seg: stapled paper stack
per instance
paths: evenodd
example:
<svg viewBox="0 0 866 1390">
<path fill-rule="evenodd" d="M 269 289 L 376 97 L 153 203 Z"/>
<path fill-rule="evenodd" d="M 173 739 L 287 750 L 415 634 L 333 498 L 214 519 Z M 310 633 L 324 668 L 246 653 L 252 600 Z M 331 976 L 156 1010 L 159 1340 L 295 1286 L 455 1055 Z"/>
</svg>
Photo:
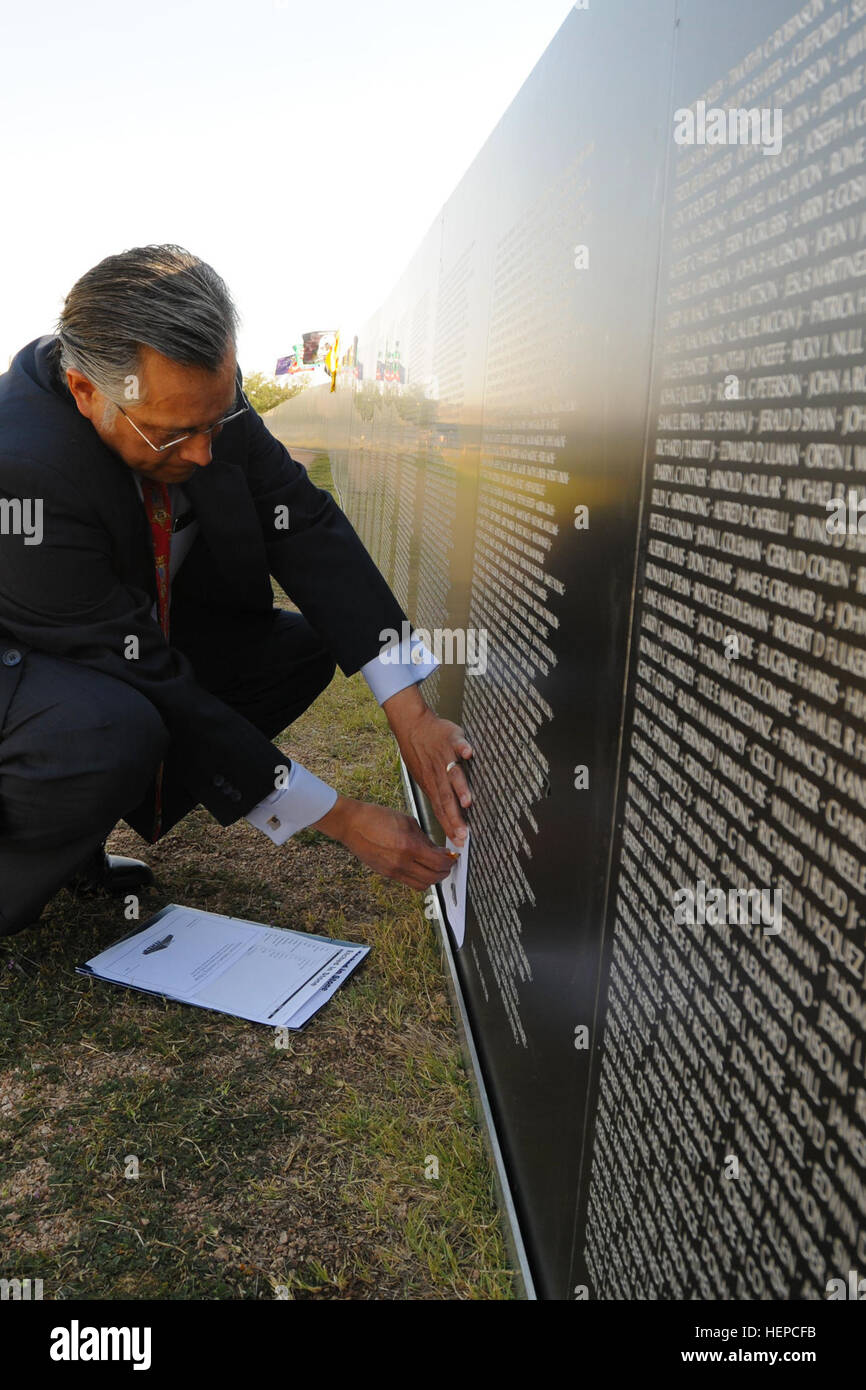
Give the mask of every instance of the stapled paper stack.
<svg viewBox="0 0 866 1390">
<path fill-rule="evenodd" d="M 208 1008 L 273 1027 L 300 1028 L 312 1018 L 369 953 L 370 947 L 169 904 L 137 930 L 75 969 L 80 973 L 199 1007 Z"/>
</svg>

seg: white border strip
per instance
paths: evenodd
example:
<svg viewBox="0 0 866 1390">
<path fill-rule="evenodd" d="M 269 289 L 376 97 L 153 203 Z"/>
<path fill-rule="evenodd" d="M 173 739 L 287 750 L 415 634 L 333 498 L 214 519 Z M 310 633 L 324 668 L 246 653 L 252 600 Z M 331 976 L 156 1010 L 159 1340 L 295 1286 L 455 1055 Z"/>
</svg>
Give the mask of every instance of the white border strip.
<svg viewBox="0 0 866 1390">
<path fill-rule="evenodd" d="M 505 1241 L 521 1286 L 517 1291 L 527 1300 L 538 1301 L 507 1173 L 472 1033 L 462 988 L 460 984 L 438 887 L 434 895 L 442 950 L 448 965 L 450 991 L 461 1044 L 479 1119 L 492 1165 L 501 1211 L 505 1218 L 504 1227 Z M 415 793 L 406 767 L 401 757 L 400 765 L 409 811 L 420 824 Z"/>
</svg>

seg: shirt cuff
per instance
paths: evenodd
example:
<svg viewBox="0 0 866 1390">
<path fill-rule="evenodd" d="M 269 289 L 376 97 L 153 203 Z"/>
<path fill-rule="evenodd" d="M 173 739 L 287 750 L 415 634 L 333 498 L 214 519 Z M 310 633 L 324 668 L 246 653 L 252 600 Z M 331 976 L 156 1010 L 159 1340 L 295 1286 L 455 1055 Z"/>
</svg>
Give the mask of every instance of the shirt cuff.
<svg viewBox="0 0 866 1390">
<path fill-rule="evenodd" d="M 361 667 L 361 672 L 380 706 L 393 695 L 413 684 L 420 682 L 430 675 L 441 664 L 418 637 L 412 636 L 392 645 Z"/>
<path fill-rule="evenodd" d="M 282 845 L 294 834 L 321 819 L 334 805 L 338 797 L 337 791 L 293 760 L 286 786 L 277 789 L 250 810 L 245 817 L 252 825 L 261 830 L 277 845 Z"/>
</svg>

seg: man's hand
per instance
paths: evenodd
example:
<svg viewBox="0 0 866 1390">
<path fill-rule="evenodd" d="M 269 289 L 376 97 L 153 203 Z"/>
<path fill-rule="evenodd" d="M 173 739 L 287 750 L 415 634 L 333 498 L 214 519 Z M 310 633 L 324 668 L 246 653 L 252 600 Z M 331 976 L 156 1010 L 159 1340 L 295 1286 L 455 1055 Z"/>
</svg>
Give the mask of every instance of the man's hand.
<svg viewBox="0 0 866 1390">
<path fill-rule="evenodd" d="M 414 888 L 423 890 L 448 877 L 454 862 L 448 852 L 435 846 L 413 819 L 392 809 L 339 796 L 337 802 L 313 827 L 342 843 L 364 863 L 378 872 Z"/>
<path fill-rule="evenodd" d="M 412 685 L 385 700 L 383 707 L 409 772 L 422 788 L 429 799 L 437 819 L 453 843 L 461 846 L 466 840 L 466 824 L 459 808 L 471 805 L 471 795 L 465 774 L 459 763 L 449 773 L 445 771 L 449 763 L 472 756 L 472 750 L 459 726 L 450 721 L 439 718 L 427 705 L 416 685 Z"/>
</svg>

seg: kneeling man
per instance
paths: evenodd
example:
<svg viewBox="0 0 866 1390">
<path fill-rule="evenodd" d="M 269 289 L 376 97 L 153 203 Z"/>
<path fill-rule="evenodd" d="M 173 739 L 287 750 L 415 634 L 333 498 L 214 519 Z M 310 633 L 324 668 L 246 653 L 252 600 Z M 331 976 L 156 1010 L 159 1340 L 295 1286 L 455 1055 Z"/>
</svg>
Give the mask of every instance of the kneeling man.
<svg viewBox="0 0 866 1390">
<path fill-rule="evenodd" d="M 81 278 L 66 298 L 56 333 L 22 348 L 0 380 L 0 503 L 7 521 L 0 536 L 0 936 L 31 925 L 61 886 L 99 883 L 124 890 L 150 880 L 146 865 L 104 855 L 103 842 L 120 817 L 152 843 L 200 803 L 224 826 L 244 816 L 278 845 L 311 824 L 339 841 L 374 870 L 421 890 L 446 877 L 452 863 L 409 816 L 342 796 L 270 742 L 317 698 L 339 666 L 347 676 L 361 670 L 387 716 L 405 761 L 452 840 L 462 843 L 470 794 L 460 760 L 472 755 L 461 728 L 431 712 L 417 686 L 437 663 L 414 637 L 382 661 L 382 630 L 404 631 L 406 616 L 343 512 L 272 435 L 245 398 L 236 358 L 237 315 L 224 283 L 211 267 L 176 246 L 147 246 L 106 258 Z M 301 612 L 274 608 L 271 575 Z"/>
</svg>

